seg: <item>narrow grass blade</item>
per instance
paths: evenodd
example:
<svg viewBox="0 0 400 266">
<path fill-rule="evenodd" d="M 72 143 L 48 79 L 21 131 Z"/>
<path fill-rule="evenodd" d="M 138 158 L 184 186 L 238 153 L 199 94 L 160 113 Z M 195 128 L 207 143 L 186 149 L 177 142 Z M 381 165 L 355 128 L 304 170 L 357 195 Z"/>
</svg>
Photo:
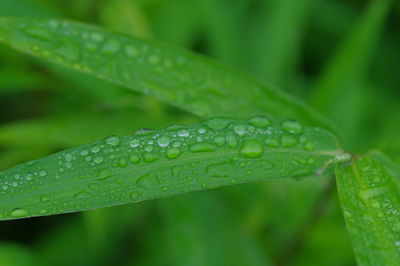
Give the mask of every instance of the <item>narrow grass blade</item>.
<svg viewBox="0 0 400 266">
<path fill-rule="evenodd" d="M 248 120 L 242 120 L 215 118 L 202 123 L 185 126 L 174 126 L 158 131 L 139 130 L 133 135 L 120 138 L 115 136 L 109 137 L 102 141 L 64 151 L 39 160 L 20 165 L 0 173 L 0 211 L 1 219 L 10 219 L 70 212 L 103 207 L 169 196 L 194 191 L 273 178 L 291 177 L 296 178 L 312 175 L 342 154 L 334 136 L 324 130 L 306 127 L 292 120 L 281 122 L 262 117 L 254 117 Z"/>
<path fill-rule="evenodd" d="M 337 166 L 336 173 L 339 194 L 346 223 L 353 243 L 355 254 L 360 265 L 397 265 L 400 260 L 400 194 L 399 181 L 391 175 L 381 163 L 371 157 L 367 156 L 358 159 L 348 166 Z"/>
<path fill-rule="evenodd" d="M 266 113 L 283 118 L 292 118 L 313 125 L 328 127 L 327 122 L 303 103 L 276 89 L 267 88 L 243 74 L 204 58 L 191 53 L 151 41 L 146 41 L 105 31 L 99 28 L 78 23 L 57 20 L 2 18 L 0 22 L 0 41 L 20 50 L 68 68 L 74 69 L 153 96 L 202 117 L 208 117 L 225 115 L 246 117 L 255 114 Z"/>
<path fill-rule="evenodd" d="M 342 139 L 344 147 L 353 151 L 361 151 L 365 147 L 371 144 L 372 136 L 368 135 L 368 129 L 370 125 L 369 111 L 372 103 L 376 100 L 371 92 L 373 89 L 367 81 L 368 79 L 367 74 L 375 51 L 376 45 L 382 32 L 386 17 L 389 13 L 391 4 L 391 0 L 384 0 L 380 1 L 371 1 L 355 25 L 350 31 L 316 81 L 311 98 L 311 105 L 334 121 L 343 134 Z M 363 131 L 366 134 L 358 134 Z"/>
</svg>

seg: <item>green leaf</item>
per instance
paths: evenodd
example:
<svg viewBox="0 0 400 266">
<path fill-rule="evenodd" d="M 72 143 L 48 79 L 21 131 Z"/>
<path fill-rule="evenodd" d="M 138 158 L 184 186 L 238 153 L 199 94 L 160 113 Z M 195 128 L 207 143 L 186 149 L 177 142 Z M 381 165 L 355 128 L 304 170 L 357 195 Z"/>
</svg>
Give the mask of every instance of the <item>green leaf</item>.
<svg viewBox="0 0 400 266">
<path fill-rule="evenodd" d="M 0 41 L 20 50 L 68 68 L 74 69 L 153 96 L 192 113 L 204 117 L 210 117 L 224 115 L 246 117 L 252 115 L 266 113 L 283 118 L 293 118 L 311 125 L 318 125 L 329 128 L 326 121 L 303 103 L 292 98 L 282 91 L 264 86 L 241 73 L 189 52 L 151 41 L 146 41 L 110 32 L 91 26 L 83 24 L 58 20 L 7 18 L 1 18 L 0 23 Z"/>
<path fill-rule="evenodd" d="M 316 81 L 311 98 L 311 105 L 334 121 L 341 130 L 343 144 L 345 148 L 354 151 L 364 151 L 374 138 L 373 132 L 368 130 L 371 124 L 370 117 L 375 115 L 376 111 L 370 113 L 372 103 L 377 101 L 372 88 L 368 81 L 368 71 L 375 52 L 376 45 L 383 30 L 386 18 L 389 13 L 390 9 L 391 0 L 380 0 L 378 1 L 371 1 L 357 22 L 351 29 Z M 362 130 L 363 134 L 359 134 Z"/>
<path fill-rule="evenodd" d="M 175 125 L 159 131 L 140 130 L 130 136 L 121 137 L 112 136 L 101 141 L 64 151 L 39 160 L 20 165 L 0 173 L 0 210 L 1 220 L 70 212 L 103 207 L 170 196 L 193 191 L 267 179 L 289 177 L 295 178 L 313 175 L 333 161 L 344 158 L 333 135 L 322 129 L 306 127 L 292 120 L 281 122 L 262 117 L 254 117 L 248 120 L 214 118 L 199 124 L 184 126 Z"/>
<path fill-rule="evenodd" d="M 358 263 L 361 265 L 397 265 L 400 260 L 400 212 L 399 208 L 400 204 L 399 181 L 391 175 L 383 165 L 378 161 L 368 156 L 356 159 L 350 166 L 337 166 L 336 173 L 339 194 L 345 219 L 353 244 Z"/>
</svg>

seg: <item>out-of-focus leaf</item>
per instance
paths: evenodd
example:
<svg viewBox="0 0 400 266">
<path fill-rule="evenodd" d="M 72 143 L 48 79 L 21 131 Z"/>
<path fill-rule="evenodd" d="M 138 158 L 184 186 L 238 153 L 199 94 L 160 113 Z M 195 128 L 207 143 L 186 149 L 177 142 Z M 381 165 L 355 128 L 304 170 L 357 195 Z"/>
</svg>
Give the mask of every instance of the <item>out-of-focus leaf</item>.
<svg viewBox="0 0 400 266">
<path fill-rule="evenodd" d="M 371 1 L 361 18 L 350 32 L 346 38 L 320 75 L 315 85 L 311 99 L 312 105 L 332 119 L 342 129 L 344 142 L 344 147 L 349 146 L 353 149 L 362 142 L 356 134 L 363 125 L 364 114 L 368 114 L 368 102 L 372 100 L 369 96 L 369 94 L 366 74 L 369 67 L 371 58 L 374 54 L 376 44 L 383 27 L 386 16 L 388 13 L 391 1 L 389 0 L 384 0 L 380 1 Z M 358 142 L 353 142 L 356 137 Z"/>
<path fill-rule="evenodd" d="M 194 114 L 204 117 L 227 115 L 246 116 L 263 113 L 268 113 L 274 116 L 297 119 L 308 124 L 329 127 L 325 120 L 303 103 L 294 99 L 280 90 L 265 87 L 247 76 L 211 61 L 188 52 L 149 41 L 145 41 L 105 31 L 95 27 L 77 23 L 55 20 L 40 20 L 8 18 L 0 19 L 0 39 L 13 47 L 63 66 L 96 76 L 143 93 L 151 95 Z"/>
<path fill-rule="evenodd" d="M 206 192 L 201 194 L 193 194 L 160 201 L 159 206 L 160 210 L 163 215 L 165 236 L 163 237 L 167 255 L 165 259 L 171 265 L 180 265 L 184 266 L 189 265 L 197 266 L 206 265 L 235 265 L 239 266 L 244 265 L 269 265 L 265 252 L 255 238 L 247 232 L 239 222 L 239 213 L 235 212 L 233 206 L 230 206 L 215 194 Z"/>
<path fill-rule="evenodd" d="M 399 180 L 392 176 L 382 164 L 368 155 L 357 159 L 347 166 L 336 166 L 336 175 L 339 194 L 345 219 L 352 241 L 357 260 L 360 265 L 397 265 L 400 260 L 400 187 Z"/>
</svg>

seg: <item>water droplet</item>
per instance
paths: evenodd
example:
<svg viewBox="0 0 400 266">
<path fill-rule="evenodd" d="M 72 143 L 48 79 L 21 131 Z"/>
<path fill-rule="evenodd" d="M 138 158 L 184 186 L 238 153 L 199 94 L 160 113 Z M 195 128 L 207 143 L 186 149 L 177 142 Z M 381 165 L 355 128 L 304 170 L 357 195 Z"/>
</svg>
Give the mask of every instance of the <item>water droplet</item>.
<svg viewBox="0 0 400 266">
<path fill-rule="evenodd" d="M 139 177 L 136 182 L 137 185 L 146 189 L 149 189 L 154 187 L 158 185 L 159 183 L 157 178 L 153 173 L 149 173 Z"/>
<path fill-rule="evenodd" d="M 163 147 L 167 147 L 170 143 L 170 138 L 166 136 L 160 136 L 162 137 L 158 138 L 157 143 L 158 141 L 159 146 Z"/>
<path fill-rule="evenodd" d="M 238 143 L 237 139 L 234 134 L 230 132 L 226 136 L 226 141 L 228 145 L 230 148 L 234 148 L 236 147 Z"/>
<path fill-rule="evenodd" d="M 204 124 L 210 128 L 214 130 L 220 130 L 226 128 L 232 121 L 232 120 L 221 118 L 214 118 L 209 120 L 208 120 L 203 123 Z"/>
<path fill-rule="evenodd" d="M 91 148 L 91 151 L 94 153 L 96 153 L 100 151 L 100 148 L 97 146 L 95 146 Z"/>
<path fill-rule="evenodd" d="M 143 157 L 144 161 L 148 163 L 154 162 L 158 160 L 160 156 L 158 155 L 160 154 L 156 153 L 148 152 L 149 153 L 145 153 Z"/>
<path fill-rule="evenodd" d="M 94 158 L 94 162 L 97 164 L 99 164 L 103 162 L 104 160 L 105 159 L 101 156 L 98 156 Z"/>
<path fill-rule="evenodd" d="M 190 135 L 189 131 L 185 130 L 187 129 L 183 129 L 178 132 L 178 136 L 183 137 L 188 137 Z"/>
<path fill-rule="evenodd" d="M 145 128 L 141 128 L 143 129 L 140 129 L 134 132 L 134 135 L 142 136 L 151 134 L 152 132 L 153 134 L 153 130 L 151 129 Z"/>
<path fill-rule="evenodd" d="M 126 167 L 127 166 L 127 162 L 123 157 L 121 160 L 120 158 L 119 165 L 121 167 Z"/>
<path fill-rule="evenodd" d="M 148 145 L 143 149 L 148 152 L 152 152 L 153 150 L 153 146 L 149 145 Z"/>
<path fill-rule="evenodd" d="M 235 125 L 234 128 L 235 133 L 239 135 L 240 136 L 244 136 L 242 135 L 246 134 L 246 130 L 244 126 L 242 125 Z"/>
<path fill-rule="evenodd" d="M 259 141 L 255 140 L 246 140 L 243 144 L 240 151 L 241 156 L 249 158 L 256 158 L 261 156 L 264 150 L 264 148 L 262 144 Z"/>
<path fill-rule="evenodd" d="M 140 162 L 140 157 L 136 154 L 131 154 L 129 157 L 129 161 L 136 164 L 136 163 Z"/>
<path fill-rule="evenodd" d="M 114 146 L 118 146 L 120 143 L 120 138 L 117 136 L 111 136 L 107 138 L 106 137 L 105 142 L 109 145 Z"/>
<path fill-rule="evenodd" d="M 41 28 L 31 27 L 29 27 L 24 30 L 26 34 L 27 34 L 32 37 L 43 41 L 52 41 L 53 39 L 53 37 L 51 33 Z"/>
<path fill-rule="evenodd" d="M 160 60 L 159 56 L 155 55 L 151 55 L 149 58 L 149 63 L 152 64 L 158 64 Z"/>
<path fill-rule="evenodd" d="M 80 155 L 84 156 L 88 155 L 88 151 L 86 150 L 82 150 L 80 153 Z"/>
<path fill-rule="evenodd" d="M 29 214 L 27 210 L 20 208 L 16 208 L 18 209 L 14 209 L 10 214 L 10 216 L 16 218 L 20 218 L 28 216 L 28 214 Z"/>
<path fill-rule="evenodd" d="M 198 144 L 194 144 L 190 147 L 190 151 L 195 152 L 210 152 L 216 150 L 217 146 L 213 144 L 205 143 L 196 143 Z"/>
<path fill-rule="evenodd" d="M 225 138 L 222 136 L 216 136 L 214 139 L 215 143 L 219 146 L 223 146 L 225 143 Z"/>
<path fill-rule="evenodd" d="M 119 41 L 114 39 L 109 39 L 111 40 L 106 41 L 104 45 L 103 46 L 101 51 L 105 54 L 112 54 L 116 52 L 120 49 L 120 43 Z"/>
<path fill-rule="evenodd" d="M 46 195 L 42 195 L 40 199 L 42 202 L 46 202 L 50 200 L 48 196 Z"/>
<path fill-rule="evenodd" d="M 73 158 L 72 154 L 66 154 L 64 158 L 65 158 L 66 161 L 72 161 L 73 159 Z"/>
<path fill-rule="evenodd" d="M 201 128 L 197 131 L 201 134 L 202 134 L 206 133 L 206 129 L 205 128 Z"/>
<path fill-rule="evenodd" d="M 294 134 L 301 134 L 303 129 L 302 128 L 301 124 L 299 122 L 291 120 L 289 120 L 282 123 L 282 129 L 289 133 Z"/>
<path fill-rule="evenodd" d="M 285 135 L 281 137 L 281 142 L 283 147 L 291 147 L 296 145 L 298 141 L 299 140 L 295 137 L 293 136 L 289 136 Z"/>
<path fill-rule="evenodd" d="M 276 139 L 270 138 L 266 138 L 264 141 L 264 142 L 267 146 L 274 147 L 275 147 L 275 148 L 280 146 L 280 141 Z"/>
<path fill-rule="evenodd" d="M 249 123 L 255 126 L 264 128 L 269 126 L 271 123 L 271 121 L 267 118 L 263 116 L 254 116 L 256 117 L 252 117 L 249 121 Z"/>
<path fill-rule="evenodd" d="M 395 246 L 400 247 L 400 240 L 395 242 Z"/>
<path fill-rule="evenodd" d="M 139 198 L 139 193 L 137 192 L 133 192 L 130 194 L 130 198 L 135 202 L 137 202 Z"/>
<path fill-rule="evenodd" d="M 86 192 L 88 191 L 82 190 L 80 191 L 74 195 L 75 198 L 80 199 L 86 198 L 90 196 L 90 193 Z"/>
<path fill-rule="evenodd" d="M 304 150 L 309 151 L 313 151 L 315 149 L 315 145 L 313 143 L 309 142 L 307 142 L 304 146 Z"/>
<path fill-rule="evenodd" d="M 139 146 L 140 145 L 140 141 L 138 139 L 134 139 L 132 140 L 131 140 L 128 142 L 131 147 L 134 148 Z"/>
<path fill-rule="evenodd" d="M 387 192 L 388 190 L 389 189 L 385 186 L 381 187 L 378 187 L 366 189 L 359 192 L 359 196 L 364 200 L 368 200 L 371 198 L 379 196 Z"/>
<path fill-rule="evenodd" d="M 93 41 L 98 42 L 102 42 L 104 40 L 104 36 L 103 35 L 99 33 L 94 32 L 90 34 L 92 35 L 90 36 Z"/>
<path fill-rule="evenodd" d="M 177 158 L 180 154 L 180 150 L 176 148 L 172 148 L 168 149 L 166 153 L 166 157 L 169 159 L 173 159 Z"/>
<path fill-rule="evenodd" d="M 137 56 L 139 53 L 140 52 L 136 49 L 137 48 L 131 45 L 127 45 L 125 48 L 125 52 L 127 56 L 132 58 Z"/>
<path fill-rule="evenodd" d="M 44 170 L 43 170 L 39 172 L 39 175 L 43 177 L 47 175 L 47 172 Z"/>
</svg>

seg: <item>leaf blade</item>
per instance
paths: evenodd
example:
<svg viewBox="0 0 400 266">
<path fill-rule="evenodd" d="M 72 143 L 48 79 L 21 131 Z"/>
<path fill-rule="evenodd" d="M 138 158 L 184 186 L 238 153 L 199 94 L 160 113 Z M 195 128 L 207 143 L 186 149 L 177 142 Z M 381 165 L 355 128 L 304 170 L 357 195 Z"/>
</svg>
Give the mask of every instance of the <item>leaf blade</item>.
<svg viewBox="0 0 400 266">
<path fill-rule="evenodd" d="M 339 195 L 347 227 L 350 233 L 355 253 L 357 260 L 360 265 L 396 265 L 400 259 L 400 220 L 398 216 L 396 208 L 400 205 L 399 183 L 385 168 L 381 163 L 371 157 L 366 156 L 358 159 L 350 166 L 336 166 L 336 173 Z"/>
<path fill-rule="evenodd" d="M 135 135 L 119 138 L 114 136 L 101 141 L 64 151 L 39 160 L 20 165 L 0 173 L 0 203 L 1 220 L 78 211 L 170 196 L 195 191 L 248 182 L 252 182 L 270 178 L 311 176 L 342 153 L 339 148 L 335 137 L 328 132 L 317 128 L 303 127 L 295 121 L 284 122 L 272 121 L 266 118 L 257 117 L 249 120 L 225 119 L 212 119 L 203 123 L 184 126 L 176 126 L 155 132 L 138 131 Z"/>
<path fill-rule="evenodd" d="M 232 116 L 247 117 L 252 115 L 266 113 L 278 117 L 293 118 L 311 125 L 332 128 L 328 122 L 313 110 L 300 101 L 275 88 L 263 86 L 246 75 L 195 54 L 152 41 L 139 39 L 105 31 L 99 28 L 78 23 L 59 20 L 8 18 L 1 18 L 0 23 L 0 41 L 22 51 L 65 67 L 89 74 L 155 97 L 190 112 L 202 117 L 225 116 Z"/>
</svg>

